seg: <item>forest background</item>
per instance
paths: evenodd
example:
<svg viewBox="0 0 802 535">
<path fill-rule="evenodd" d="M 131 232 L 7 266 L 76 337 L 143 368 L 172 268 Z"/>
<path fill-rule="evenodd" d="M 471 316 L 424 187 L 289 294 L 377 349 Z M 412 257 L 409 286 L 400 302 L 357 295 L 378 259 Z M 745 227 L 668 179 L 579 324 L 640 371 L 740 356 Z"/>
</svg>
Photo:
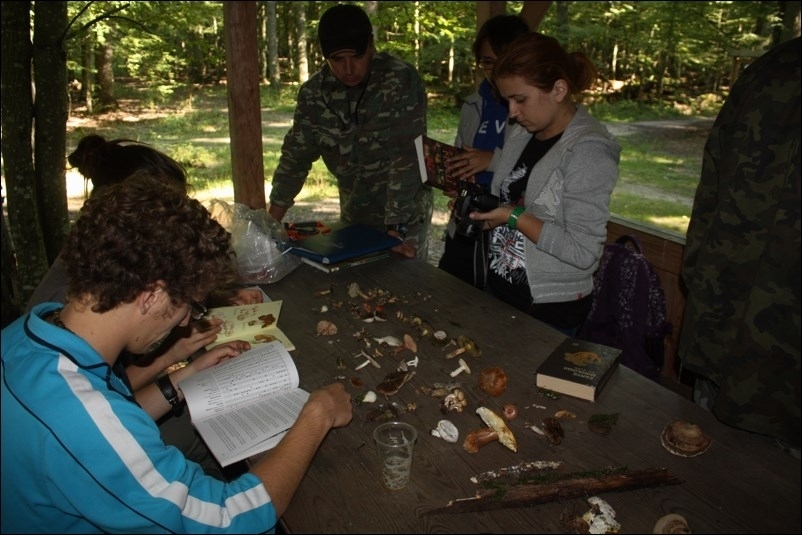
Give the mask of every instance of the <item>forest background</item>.
<svg viewBox="0 0 802 535">
<path fill-rule="evenodd" d="M 152 144 L 186 165 L 195 192 L 231 184 L 226 92 L 225 18 L 222 2 L 18 2 L 2 1 L 2 164 L 4 217 L 2 221 L 2 280 L 3 326 L 16 315 L 62 247 L 70 223 L 65 156 L 83 135 L 96 132 L 110 139 L 123 136 Z M 614 125 L 645 119 L 714 117 L 726 97 L 728 88 L 743 67 L 770 47 L 799 34 L 800 2 L 556 2 L 552 5 L 538 30 L 556 37 L 569 49 L 587 53 L 600 70 L 600 84 L 583 99 L 592 114 Z M 427 85 L 430 101 L 428 121 L 431 136 L 453 142 L 461 99 L 473 90 L 478 76 L 470 49 L 477 27 L 476 2 L 367 2 L 359 2 L 371 16 L 378 49 L 398 55 L 416 66 Z M 283 135 L 290 124 L 296 90 L 323 62 L 316 38 L 317 20 L 334 2 L 274 2 L 256 1 L 265 170 L 274 169 Z M 695 137 L 691 130 L 679 135 L 693 140 L 682 147 L 657 136 L 621 136 L 623 146 L 621 184 L 630 181 L 669 192 L 648 198 L 631 189 L 613 199 L 613 211 L 629 217 L 640 217 L 684 235 L 689 203 L 672 201 L 672 195 L 692 199 L 700 166 L 704 131 Z M 324 167 L 317 162 L 306 194 L 323 197 L 337 191 Z M 506 2 L 507 13 L 519 13 L 523 2 Z"/>
</svg>

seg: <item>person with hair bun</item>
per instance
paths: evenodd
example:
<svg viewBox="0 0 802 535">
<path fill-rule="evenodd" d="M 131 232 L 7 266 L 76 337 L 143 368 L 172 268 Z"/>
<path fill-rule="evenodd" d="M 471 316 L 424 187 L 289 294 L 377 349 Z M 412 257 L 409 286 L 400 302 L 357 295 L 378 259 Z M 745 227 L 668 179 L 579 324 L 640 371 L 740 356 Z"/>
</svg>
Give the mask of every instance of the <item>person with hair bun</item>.
<svg viewBox="0 0 802 535">
<path fill-rule="evenodd" d="M 488 292 L 569 335 L 574 335 L 585 319 L 593 301 L 593 274 L 598 266 L 604 247 L 611 194 L 618 178 L 620 147 L 612 135 L 574 99 L 590 87 L 596 78 L 596 68 L 583 53 L 565 51 L 556 39 L 539 33 L 531 33 L 516 40 L 494 64 L 494 78 L 500 93 L 508 102 L 510 119 L 515 121 L 507 138 L 491 184 L 491 192 L 499 198 L 500 206 L 484 213 L 474 212 L 468 216 L 493 229 L 489 257 Z"/>
<path fill-rule="evenodd" d="M 186 189 L 188 184 L 186 171 L 178 162 L 161 152 L 146 144 L 123 138 L 108 141 L 101 136 L 92 134 L 81 139 L 76 148 L 68 157 L 69 164 L 78 170 L 87 182 L 91 181 L 93 192 L 111 184 L 117 183 L 137 170 L 146 169 L 161 172 L 157 174 Z"/>
</svg>

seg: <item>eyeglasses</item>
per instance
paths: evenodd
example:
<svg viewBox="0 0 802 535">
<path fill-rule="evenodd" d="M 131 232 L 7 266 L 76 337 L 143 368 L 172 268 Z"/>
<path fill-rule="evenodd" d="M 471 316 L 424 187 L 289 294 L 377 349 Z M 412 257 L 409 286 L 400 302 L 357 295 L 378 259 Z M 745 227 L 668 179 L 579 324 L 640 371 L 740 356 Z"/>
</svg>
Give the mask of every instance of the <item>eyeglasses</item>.
<svg viewBox="0 0 802 535">
<path fill-rule="evenodd" d="M 486 70 L 492 70 L 494 66 L 495 62 L 494 58 L 485 57 L 481 57 L 477 62 L 477 64 L 481 69 Z"/>
<path fill-rule="evenodd" d="M 199 320 L 203 318 L 207 314 L 208 310 L 205 306 L 193 300 L 189 300 L 190 315 L 193 320 Z"/>
</svg>

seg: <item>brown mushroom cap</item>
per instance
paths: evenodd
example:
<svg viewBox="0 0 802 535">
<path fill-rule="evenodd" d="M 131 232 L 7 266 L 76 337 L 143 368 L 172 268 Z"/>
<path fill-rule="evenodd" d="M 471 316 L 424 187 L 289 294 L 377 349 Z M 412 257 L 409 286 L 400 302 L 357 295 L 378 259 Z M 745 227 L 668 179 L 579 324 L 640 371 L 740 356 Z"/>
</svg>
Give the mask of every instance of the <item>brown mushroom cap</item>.
<svg viewBox="0 0 802 535">
<path fill-rule="evenodd" d="M 653 529 L 653 534 L 687 534 L 691 533 L 687 520 L 681 515 L 673 513 L 664 516 L 657 520 Z"/>
<path fill-rule="evenodd" d="M 508 379 L 505 371 L 499 367 L 489 367 L 482 370 L 478 380 L 478 386 L 480 390 L 493 397 L 500 396 L 506 389 Z"/>
<path fill-rule="evenodd" d="M 664 429 L 661 435 L 661 442 L 666 450 L 675 455 L 686 457 L 693 457 L 706 452 L 709 448 L 712 442 L 710 438 L 702 432 L 700 428 L 696 425 L 685 421 L 671 421 Z"/>
</svg>

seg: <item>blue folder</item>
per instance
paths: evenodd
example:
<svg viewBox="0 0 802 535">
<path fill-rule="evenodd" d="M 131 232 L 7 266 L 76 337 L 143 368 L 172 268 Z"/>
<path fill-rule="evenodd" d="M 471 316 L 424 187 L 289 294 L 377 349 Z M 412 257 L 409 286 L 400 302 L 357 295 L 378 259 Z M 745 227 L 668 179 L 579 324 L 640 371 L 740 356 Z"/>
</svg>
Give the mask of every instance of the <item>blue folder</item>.
<svg viewBox="0 0 802 535">
<path fill-rule="evenodd" d="M 293 243 L 290 252 L 326 265 L 336 264 L 354 258 L 389 249 L 402 243 L 401 239 L 387 234 L 382 231 L 360 224 L 350 225 L 332 228 L 330 232 L 309 237 Z"/>
</svg>

